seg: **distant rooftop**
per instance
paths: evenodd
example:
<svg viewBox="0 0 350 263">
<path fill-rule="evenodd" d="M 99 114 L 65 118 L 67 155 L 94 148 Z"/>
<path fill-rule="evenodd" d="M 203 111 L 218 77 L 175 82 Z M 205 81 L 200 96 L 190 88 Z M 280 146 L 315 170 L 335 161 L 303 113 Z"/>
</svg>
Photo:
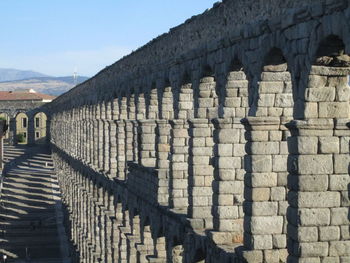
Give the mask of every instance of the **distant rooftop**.
<svg viewBox="0 0 350 263">
<path fill-rule="evenodd" d="M 25 90 L 5 91 L 0 91 L 0 101 L 35 101 L 50 102 L 57 97 L 54 96 L 48 95 L 47 94 L 39 93 L 32 89 L 27 89 Z"/>
</svg>

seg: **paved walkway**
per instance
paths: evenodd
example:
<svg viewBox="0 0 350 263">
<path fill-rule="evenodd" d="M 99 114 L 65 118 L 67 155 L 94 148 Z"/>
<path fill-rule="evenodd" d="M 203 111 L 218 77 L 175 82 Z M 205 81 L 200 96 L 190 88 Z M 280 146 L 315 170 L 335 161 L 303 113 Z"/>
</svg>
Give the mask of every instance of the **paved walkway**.
<svg viewBox="0 0 350 263">
<path fill-rule="evenodd" d="M 0 201 L 0 263 L 3 254 L 7 254 L 8 262 L 29 262 L 36 263 L 71 262 L 68 258 L 68 248 L 67 241 L 62 223 L 62 216 L 60 194 L 49 150 L 45 147 L 15 147 L 5 146 L 5 160 L 8 164 L 8 168 L 4 180 L 2 194 Z"/>
</svg>

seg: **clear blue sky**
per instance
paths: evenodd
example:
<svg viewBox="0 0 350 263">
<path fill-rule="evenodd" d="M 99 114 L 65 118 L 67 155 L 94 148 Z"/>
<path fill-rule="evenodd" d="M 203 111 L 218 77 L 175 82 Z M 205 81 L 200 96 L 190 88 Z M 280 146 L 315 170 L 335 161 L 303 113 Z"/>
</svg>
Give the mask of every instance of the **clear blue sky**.
<svg viewBox="0 0 350 263">
<path fill-rule="evenodd" d="M 203 12 L 218 0 L 123 0 L 0 0 L 0 68 L 30 69 L 54 76 L 72 75 L 76 66 L 79 75 L 91 76 L 95 74 L 106 66 L 111 64 L 159 35 L 166 32 L 172 27 L 176 26 L 192 16 Z"/>
</svg>

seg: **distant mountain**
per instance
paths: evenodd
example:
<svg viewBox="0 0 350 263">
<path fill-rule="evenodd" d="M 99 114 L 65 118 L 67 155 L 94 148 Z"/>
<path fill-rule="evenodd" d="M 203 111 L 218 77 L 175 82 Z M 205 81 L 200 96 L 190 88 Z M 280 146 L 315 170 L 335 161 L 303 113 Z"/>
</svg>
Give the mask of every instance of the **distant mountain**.
<svg viewBox="0 0 350 263">
<path fill-rule="evenodd" d="M 34 89 L 35 91 L 55 96 L 61 95 L 69 90 L 74 87 L 74 84 L 80 84 L 88 79 L 88 77 L 80 76 L 77 79 L 76 83 L 74 83 L 74 79 L 73 76 L 55 77 L 48 76 L 44 74 L 32 71 L 25 71 L 13 69 L 0 69 L 0 91 L 5 91 L 27 89 Z"/>
<path fill-rule="evenodd" d="M 14 69 L 0 68 L 0 82 L 9 81 L 19 80 L 31 78 L 42 77 L 49 77 L 46 75 L 38 72 L 27 70 L 20 70 Z"/>
</svg>

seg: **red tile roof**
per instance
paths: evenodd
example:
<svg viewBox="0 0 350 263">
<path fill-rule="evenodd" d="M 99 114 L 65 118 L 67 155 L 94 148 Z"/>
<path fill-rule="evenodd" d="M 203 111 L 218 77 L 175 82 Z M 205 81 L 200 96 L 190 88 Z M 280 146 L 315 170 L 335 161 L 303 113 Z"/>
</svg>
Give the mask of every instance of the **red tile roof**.
<svg viewBox="0 0 350 263">
<path fill-rule="evenodd" d="M 0 91 L 0 101 L 13 101 L 22 100 L 20 101 L 27 100 L 33 100 L 37 101 L 48 100 L 52 100 L 56 98 L 56 97 L 49 95 L 36 92 L 32 92 L 25 90 L 21 91 Z"/>
</svg>

